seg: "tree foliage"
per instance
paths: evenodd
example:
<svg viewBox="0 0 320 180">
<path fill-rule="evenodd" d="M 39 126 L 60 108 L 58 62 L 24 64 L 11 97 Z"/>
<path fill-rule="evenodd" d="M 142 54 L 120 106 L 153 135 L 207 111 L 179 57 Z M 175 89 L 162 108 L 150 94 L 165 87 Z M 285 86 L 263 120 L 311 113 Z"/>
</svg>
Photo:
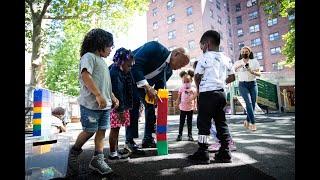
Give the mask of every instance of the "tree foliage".
<svg viewBox="0 0 320 180">
<path fill-rule="evenodd" d="M 264 9 L 265 13 L 270 16 L 270 18 L 278 17 L 280 16 L 286 18 L 287 18 L 291 15 L 295 16 L 295 1 L 293 0 L 261 0 L 259 5 L 264 7 Z M 284 45 L 281 50 L 282 50 L 282 54 L 286 56 L 284 63 L 280 63 L 290 67 L 294 66 L 295 62 L 295 20 L 294 18 L 290 20 L 289 21 L 289 31 L 285 34 L 284 34 L 282 38 L 284 41 Z"/>
</svg>

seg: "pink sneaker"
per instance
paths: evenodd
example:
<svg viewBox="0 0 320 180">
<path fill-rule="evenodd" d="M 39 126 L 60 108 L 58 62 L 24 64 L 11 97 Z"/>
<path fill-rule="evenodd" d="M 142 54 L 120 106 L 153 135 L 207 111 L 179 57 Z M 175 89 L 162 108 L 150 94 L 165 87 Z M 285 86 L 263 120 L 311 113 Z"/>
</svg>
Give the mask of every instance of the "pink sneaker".
<svg viewBox="0 0 320 180">
<path fill-rule="evenodd" d="M 211 152 L 217 152 L 219 149 L 221 145 L 220 143 L 216 142 L 214 143 L 208 147 L 208 151 Z"/>
<path fill-rule="evenodd" d="M 229 146 L 228 146 L 230 151 L 236 151 L 236 147 L 234 141 L 232 140 L 229 141 Z"/>
</svg>

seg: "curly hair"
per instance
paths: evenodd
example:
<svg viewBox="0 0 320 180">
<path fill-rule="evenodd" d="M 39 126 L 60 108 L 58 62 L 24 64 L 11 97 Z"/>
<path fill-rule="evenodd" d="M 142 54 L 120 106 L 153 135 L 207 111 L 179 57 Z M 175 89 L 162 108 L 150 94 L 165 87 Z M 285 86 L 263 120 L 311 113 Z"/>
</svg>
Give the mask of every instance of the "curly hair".
<svg viewBox="0 0 320 180">
<path fill-rule="evenodd" d="M 194 76 L 194 71 L 193 70 L 190 70 L 186 71 L 181 71 L 179 74 L 179 75 L 181 78 L 185 76 L 185 75 L 189 75 L 192 79 Z"/>
<path fill-rule="evenodd" d="M 105 47 L 109 47 L 113 46 L 113 35 L 110 33 L 102 29 L 98 28 L 97 29 L 93 29 L 86 34 L 82 43 L 80 52 L 80 56 L 83 56 L 85 53 L 90 52 L 94 53 L 95 51 L 104 50 Z"/>
<path fill-rule="evenodd" d="M 126 61 L 127 61 L 132 58 L 133 58 L 133 56 L 130 49 L 128 50 L 122 47 L 118 49 L 115 53 L 113 59 L 113 63 L 114 61 L 115 65 L 120 66 Z"/>
</svg>

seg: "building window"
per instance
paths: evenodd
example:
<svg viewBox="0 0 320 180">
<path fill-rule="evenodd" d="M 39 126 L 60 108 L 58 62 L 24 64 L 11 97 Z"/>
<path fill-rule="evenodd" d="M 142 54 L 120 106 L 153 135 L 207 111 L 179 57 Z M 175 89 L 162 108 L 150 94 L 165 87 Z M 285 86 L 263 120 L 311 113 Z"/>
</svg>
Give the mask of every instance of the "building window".
<svg viewBox="0 0 320 180">
<path fill-rule="evenodd" d="M 174 31 L 169 31 L 168 34 L 168 39 L 175 39 L 176 37 L 176 30 L 172 30 Z"/>
<path fill-rule="evenodd" d="M 272 26 L 276 24 L 277 24 L 277 18 L 273 18 L 275 19 L 268 19 L 268 23 L 267 21 L 268 26 Z"/>
<path fill-rule="evenodd" d="M 158 22 L 156 21 L 157 22 L 153 22 L 153 27 L 154 31 L 156 29 L 158 29 Z"/>
<path fill-rule="evenodd" d="M 242 24 L 242 18 L 243 17 L 240 16 L 236 17 L 237 25 Z"/>
<path fill-rule="evenodd" d="M 170 51 L 171 51 L 177 48 L 176 46 L 172 46 L 167 49 Z"/>
<path fill-rule="evenodd" d="M 167 23 L 170 24 L 175 21 L 175 14 L 173 14 L 167 17 Z"/>
<path fill-rule="evenodd" d="M 274 47 L 276 48 L 271 48 L 270 50 L 272 55 L 279 54 L 281 53 L 281 51 L 280 47 Z"/>
<path fill-rule="evenodd" d="M 269 34 L 269 40 L 272 41 L 279 40 L 280 38 L 279 33 L 277 32 L 275 33 Z"/>
<path fill-rule="evenodd" d="M 223 25 L 222 24 L 221 17 L 219 16 L 218 15 L 218 20 L 217 20 L 219 24 Z"/>
<path fill-rule="evenodd" d="M 158 8 L 154 8 L 152 11 L 153 16 L 156 16 L 158 13 Z"/>
<path fill-rule="evenodd" d="M 240 51 L 243 46 L 244 48 L 244 42 L 240 42 L 238 43 L 239 49 Z"/>
<path fill-rule="evenodd" d="M 190 24 L 188 24 L 187 27 L 188 32 L 193 32 L 194 30 L 194 24 L 192 23 Z"/>
<path fill-rule="evenodd" d="M 257 4 L 257 1 L 255 0 L 248 0 L 247 3 L 247 7 L 249 7 L 253 6 Z"/>
<path fill-rule="evenodd" d="M 260 29 L 259 24 L 255 24 L 257 25 L 253 25 L 249 27 L 249 32 L 252 33 L 260 31 Z"/>
<path fill-rule="evenodd" d="M 192 7 L 188 7 L 186 10 L 187 16 L 193 15 L 192 14 Z"/>
<path fill-rule="evenodd" d="M 228 31 L 229 35 L 229 37 L 232 37 L 232 33 L 230 28 Z"/>
<path fill-rule="evenodd" d="M 254 53 L 254 58 L 256 58 L 258 60 L 262 60 L 263 59 L 263 55 L 262 52 L 256 52 L 258 53 Z"/>
<path fill-rule="evenodd" d="M 190 50 L 195 49 L 195 41 L 194 40 L 190 40 L 189 42 L 188 40 L 188 47 Z"/>
<path fill-rule="evenodd" d="M 230 16 L 228 16 L 228 21 L 227 19 L 229 25 L 230 24 L 231 24 Z"/>
<path fill-rule="evenodd" d="M 221 6 L 220 1 L 216 0 L 216 5 L 217 9 L 221 10 L 220 4 Z"/>
<path fill-rule="evenodd" d="M 288 18 L 289 22 L 290 21 L 295 19 L 295 13 L 289 13 Z"/>
<path fill-rule="evenodd" d="M 172 9 L 174 6 L 175 1 L 173 0 L 169 0 L 167 3 L 167 10 Z"/>
<path fill-rule="evenodd" d="M 155 41 L 159 41 L 159 38 L 158 37 L 154 37 L 153 40 Z"/>
<path fill-rule="evenodd" d="M 251 40 L 251 45 L 252 47 L 256 46 L 261 45 L 261 39 L 260 38 L 256 38 L 256 39 Z"/>
<path fill-rule="evenodd" d="M 260 67 L 260 71 L 263 72 L 264 70 L 264 65 L 261 65 Z"/>
<path fill-rule="evenodd" d="M 227 11 L 229 12 L 230 11 L 229 7 L 229 3 L 228 1 L 226 7 L 227 5 Z"/>
<path fill-rule="evenodd" d="M 243 29 L 238 29 L 237 32 L 238 37 L 240 37 L 244 35 Z"/>
<path fill-rule="evenodd" d="M 213 10 L 212 9 L 208 10 L 210 11 L 210 17 L 213 18 L 214 18 L 213 15 Z"/>
<path fill-rule="evenodd" d="M 237 4 L 236 5 L 236 12 L 242 11 L 241 10 L 241 4 L 239 3 Z"/>
<path fill-rule="evenodd" d="M 282 70 L 283 68 L 283 66 L 277 63 L 272 63 L 273 70 Z"/>
<path fill-rule="evenodd" d="M 253 11 L 255 12 L 249 13 L 249 20 L 252 20 L 257 18 L 258 16 L 258 11 Z"/>
</svg>

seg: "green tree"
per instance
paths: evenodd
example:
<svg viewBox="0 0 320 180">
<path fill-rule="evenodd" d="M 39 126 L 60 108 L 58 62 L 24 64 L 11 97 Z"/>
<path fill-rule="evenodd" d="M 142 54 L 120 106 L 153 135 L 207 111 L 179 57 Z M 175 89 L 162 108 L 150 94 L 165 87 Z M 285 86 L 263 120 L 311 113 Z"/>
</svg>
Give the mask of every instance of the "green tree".
<svg viewBox="0 0 320 180">
<path fill-rule="evenodd" d="M 42 58 L 45 54 L 43 50 L 44 45 L 49 41 L 48 36 L 49 29 L 46 25 L 44 28 L 44 20 L 60 20 L 62 24 L 66 19 L 74 19 L 85 22 L 93 16 L 98 17 L 104 16 L 104 19 L 109 18 L 115 20 L 115 19 L 119 20 L 128 18 L 136 11 L 141 12 L 147 9 L 148 0 L 25 0 L 26 16 L 25 20 L 26 28 L 25 34 L 26 38 L 26 50 L 31 52 L 31 61 L 32 65 L 31 80 L 31 85 L 36 85 L 39 80 L 39 71 L 44 68 L 42 66 L 43 63 Z M 55 34 L 55 30 L 50 32 Z"/>
<path fill-rule="evenodd" d="M 259 4 L 259 5 L 264 7 L 264 10 L 267 15 L 271 18 L 282 16 L 281 17 L 287 18 L 291 15 L 295 16 L 295 1 L 293 0 L 261 0 Z M 282 54 L 286 56 L 286 58 L 283 64 L 288 66 L 290 67 L 294 66 L 295 62 L 295 20 L 294 18 L 290 20 L 289 21 L 289 30 L 282 38 L 284 41 L 284 45 L 282 48 Z"/>
</svg>

